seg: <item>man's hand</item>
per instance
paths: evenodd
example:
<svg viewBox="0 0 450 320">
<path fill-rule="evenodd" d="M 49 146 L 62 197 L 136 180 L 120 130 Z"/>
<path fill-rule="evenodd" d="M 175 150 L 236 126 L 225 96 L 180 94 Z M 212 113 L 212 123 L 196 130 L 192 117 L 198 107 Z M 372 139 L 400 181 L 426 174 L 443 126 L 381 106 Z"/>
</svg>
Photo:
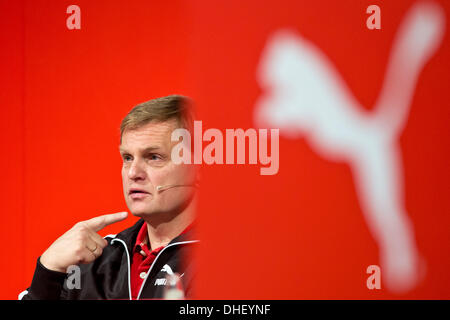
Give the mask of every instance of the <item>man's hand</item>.
<svg viewBox="0 0 450 320">
<path fill-rule="evenodd" d="M 68 231 L 56 240 L 42 255 L 40 259 L 41 264 L 48 269 L 65 273 L 67 269 L 70 265 L 76 265 L 84 263 L 90 263 L 100 256 L 108 242 L 96 233 L 110 224 L 123 220 L 127 217 L 127 212 L 120 212 L 118 213 L 104 215 L 80 222 L 76 224 Z"/>
</svg>

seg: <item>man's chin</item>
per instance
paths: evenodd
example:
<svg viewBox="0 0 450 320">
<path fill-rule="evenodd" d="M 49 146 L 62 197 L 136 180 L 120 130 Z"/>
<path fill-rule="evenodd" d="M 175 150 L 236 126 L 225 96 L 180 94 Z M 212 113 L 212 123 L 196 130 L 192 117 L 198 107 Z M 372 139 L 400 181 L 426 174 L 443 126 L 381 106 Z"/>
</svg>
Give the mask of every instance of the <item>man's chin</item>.
<svg viewBox="0 0 450 320">
<path fill-rule="evenodd" d="M 130 209 L 131 214 L 137 217 L 147 217 L 152 215 L 154 213 L 150 210 L 134 210 Z"/>
<path fill-rule="evenodd" d="M 151 214 L 152 210 L 148 204 L 142 203 L 130 202 L 132 203 L 127 203 L 128 208 L 131 214 L 135 216 L 140 217 L 145 216 Z"/>
<path fill-rule="evenodd" d="M 143 208 L 129 207 L 130 211 L 132 215 L 141 218 L 150 217 L 154 217 L 161 213 L 163 213 L 162 212 L 153 208 Z"/>
</svg>

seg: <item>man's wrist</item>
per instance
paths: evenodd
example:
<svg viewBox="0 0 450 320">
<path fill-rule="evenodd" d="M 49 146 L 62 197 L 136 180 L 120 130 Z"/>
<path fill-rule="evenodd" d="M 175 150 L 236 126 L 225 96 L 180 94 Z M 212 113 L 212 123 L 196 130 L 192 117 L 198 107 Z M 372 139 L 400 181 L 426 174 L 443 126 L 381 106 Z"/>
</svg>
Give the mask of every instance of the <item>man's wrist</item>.
<svg viewBox="0 0 450 320">
<path fill-rule="evenodd" d="M 66 273 L 66 269 L 64 267 L 64 269 L 53 264 L 49 260 L 45 253 L 40 257 L 39 257 L 38 261 L 41 265 L 43 267 L 48 270 L 56 272 L 65 273 Z"/>
</svg>

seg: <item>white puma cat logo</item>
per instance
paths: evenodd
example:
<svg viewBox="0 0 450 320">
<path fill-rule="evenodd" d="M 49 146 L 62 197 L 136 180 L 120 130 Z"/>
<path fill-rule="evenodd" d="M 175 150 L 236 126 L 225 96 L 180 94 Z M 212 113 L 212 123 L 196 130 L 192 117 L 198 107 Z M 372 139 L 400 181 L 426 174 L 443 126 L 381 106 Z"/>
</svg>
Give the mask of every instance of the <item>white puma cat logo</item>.
<svg viewBox="0 0 450 320">
<path fill-rule="evenodd" d="M 401 152 L 398 145 L 398 139 L 406 123 L 417 80 L 422 69 L 438 48 L 443 37 L 445 25 L 445 17 L 443 11 L 438 5 L 426 2 L 416 4 L 408 11 L 395 37 L 383 85 L 373 112 L 367 111 L 360 105 L 325 54 L 303 37 L 289 30 L 275 31 L 263 52 L 258 72 L 258 80 L 264 92 L 256 104 L 254 118 L 259 127 L 280 128 L 281 135 L 293 138 L 304 137 L 314 151 L 330 160 L 347 162 L 352 170 L 361 208 L 369 228 L 379 247 L 382 276 L 389 290 L 399 292 L 405 292 L 413 288 L 419 280 L 419 254 L 416 246 L 413 227 L 404 206 Z"/>
<path fill-rule="evenodd" d="M 170 266 L 166 264 L 165 264 L 161 270 L 163 272 L 165 272 L 169 274 L 169 275 L 173 275 L 174 274 Z"/>
<path fill-rule="evenodd" d="M 180 279 L 184 276 L 184 272 L 180 275 L 177 274 L 179 273 L 174 273 L 172 269 L 169 265 L 165 264 L 161 270 L 161 272 L 165 272 L 170 276 L 174 276 L 178 278 L 176 279 Z M 155 280 L 155 286 L 164 285 L 168 284 L 167 283 L 167 278 L 160 278 Z M 175 281 L 174 278 L 171 278 L 173 282 L 170 284 L 175 285 Z"/>
</svg>

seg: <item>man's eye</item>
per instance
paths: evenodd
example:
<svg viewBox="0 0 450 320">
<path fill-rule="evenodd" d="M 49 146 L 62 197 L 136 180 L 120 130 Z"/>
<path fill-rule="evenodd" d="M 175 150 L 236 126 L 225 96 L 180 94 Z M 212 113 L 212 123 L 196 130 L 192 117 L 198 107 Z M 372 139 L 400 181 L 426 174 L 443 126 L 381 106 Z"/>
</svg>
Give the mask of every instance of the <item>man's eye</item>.
<svg viewBox="0 0 450 320">
<path fill-rule="evenodd" d="M 132 160 L 131 156 L 125 155 L 123 156 L 123 160 L 127 162 Z"/>
<path fill-rule="evenodd" d="M 150 156 L 149 154 L 149 159 L 155 161 L 157 160 L 161 160 L 162 158 L 162 157 L 156 154 L 151 154 Z"/>
</svg>

